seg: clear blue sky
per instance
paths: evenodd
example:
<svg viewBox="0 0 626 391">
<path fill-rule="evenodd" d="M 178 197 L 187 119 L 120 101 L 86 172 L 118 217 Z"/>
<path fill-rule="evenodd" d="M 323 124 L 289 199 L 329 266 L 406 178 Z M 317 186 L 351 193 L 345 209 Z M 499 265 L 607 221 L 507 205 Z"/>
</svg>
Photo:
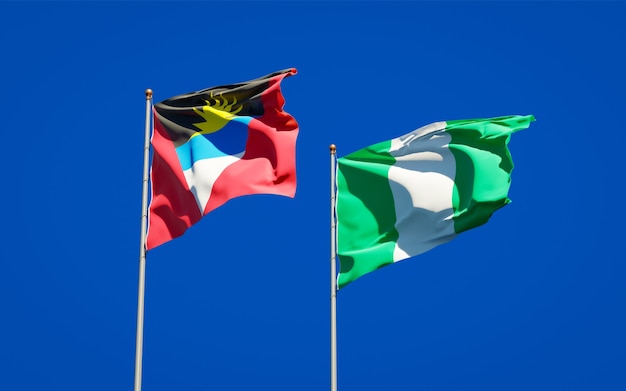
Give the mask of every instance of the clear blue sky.
<svg viewBox="0 0 626 391">
<path fill-rule="evenodd" d="M 427 253 L 371 273 L 338 292 L 339 391 L 562 391 L 626 389 L 626 258 L 624 254 L 623 161 L 626 131 L 622 118 L 626 109 L 625 2 L 288 2 L 1 2 L 0 6 L 2 173 L 3 234 L 0 243 L 0 390 L 40 391 L 133 390 L 145 91 L 153 88 L 155 102 L 189 91 L 251 79 L 294 66 L 299 74 L 282 81 L 287 110 L 300 124 L 297 152 L 298 186 L 295 199 L 267 195 L 236 198 L 208 215 L 183 236 L 150 252 L 147 259 L 143 390 L 233 390 L 316 391 L 329 389 L 329 259 L 330 253 L 329 144 L 336 143 L 339 156 L 437 121 L 531 113 L 538 121 L 512 137 L 510 147 L 515 165 L 510 196 L 513 201 L 487 223 Z"/>
</svg>

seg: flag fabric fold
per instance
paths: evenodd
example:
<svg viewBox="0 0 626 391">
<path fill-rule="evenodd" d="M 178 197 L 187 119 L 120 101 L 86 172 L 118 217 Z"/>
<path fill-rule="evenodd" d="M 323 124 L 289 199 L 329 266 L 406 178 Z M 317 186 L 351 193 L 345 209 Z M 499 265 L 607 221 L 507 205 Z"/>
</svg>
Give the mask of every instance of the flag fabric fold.
<svg viewBox="0 0 626 391">
<path fill-rule="evenodd" d="M 459 233 L 486 223 L 494 212 L 510 202 L 508 195 L 513 165 L 508 145 L 512 133 L 527 128 L 534 119 L 533 115 L 450 121 L 432 123 L 407 134 L 357 151 L 337 160 L 337 189 L 336 208 L 337 230 L 337 253 L 340 263 L 338 288 L 342 288 L 359 277 L 385 266 L 420 254 L 451 240 Z"/>
<path fill-rule="evenodd" d="M 294 197 L 296 188 L 295 146 L 299 130 L 296 120 L 282 109 L 285 102 L 281 90 L 281 81 L 286 77 L 296 75 L 296 69 L 290 68 L 246 82 L 219 86 L 173 97 L 153 105 L 153 129 L 152 141 L 153 151 L 151 171 L 151 198 L 149 210 L 146 246 L 149 250 L 181 235 L 206 214 L 233 198 L 253 194 L 271 194 Z"/>
</svg>

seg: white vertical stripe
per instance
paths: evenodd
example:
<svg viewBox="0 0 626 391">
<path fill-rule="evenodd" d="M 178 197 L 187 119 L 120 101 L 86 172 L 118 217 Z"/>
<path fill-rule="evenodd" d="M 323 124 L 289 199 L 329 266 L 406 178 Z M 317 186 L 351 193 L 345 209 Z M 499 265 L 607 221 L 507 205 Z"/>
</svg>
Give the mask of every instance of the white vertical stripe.
<svg viewBox="0 0 626 391">
<path fill-rule="evenodd" d="M 213 187 L 217 179 L 228 166 L 238 161 L 243 154 L 243 152 L 237 155 L 229 155 L 213 158 L 199 160 L 195 162 L 191 168 L 183 171 L 185 177 L 190 190 L 195 198 L 201 213 L 204 214 L 204 210 L 212 193 Z"/>
<path fill-rule="evenodd" d="M 392 140 L 390 154 L 396 159 L 396 163 L 389 169 L 389 181 L 395 204 L 396 214 L 396 228 L 399 234 L 394 253 L 394 262 L 423 253 L 440 244 L 447 242 L 455 236 L 453 219 L 452 198 L 456 168 L 455 158 L 448 148 L 451 137 L 444 131 L 446 122 L 438 122 L 420 128 L 408 134 Z"/>
</svg>

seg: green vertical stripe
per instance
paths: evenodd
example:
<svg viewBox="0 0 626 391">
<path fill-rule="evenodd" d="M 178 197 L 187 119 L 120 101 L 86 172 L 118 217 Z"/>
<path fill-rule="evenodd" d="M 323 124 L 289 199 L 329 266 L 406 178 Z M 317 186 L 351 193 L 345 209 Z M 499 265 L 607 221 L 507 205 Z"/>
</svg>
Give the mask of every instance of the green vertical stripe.
<svg viewBox="0 0 626 391">
<path fill-rule="evenodd" d="M 338 252 L 340 263 L 339 288 L 361 276 L 393 262 L 393 253 L 398 236 L 395 226 L 395 204 L 388 180 L 389 167 L 395 163 L 395 159 L 389 155 L 390 141 L 385 141 L 357 151 L 338 160 L 337 184 L 338 188 L 336 212 L 338 217 Z M 358 256 L 358 263 L 353 261 Z"/>
<path fill-rule="evenodd" d="M 495 118 L 453 121 L 448 121 L 446 130 L 451 136 L 451 141 L 449 147 L 455 158 L 457 167 L 453 197 L 455 232 L 459 233 L 486 223 L 494 212 L 509 203 L 508 193 L 510 185 L 513 163 L 507 146 L 510 139 L 510 135 L 516 131 L 527 128 L 534 117 L 530 116 L 507 116 Z"/>
</svg>

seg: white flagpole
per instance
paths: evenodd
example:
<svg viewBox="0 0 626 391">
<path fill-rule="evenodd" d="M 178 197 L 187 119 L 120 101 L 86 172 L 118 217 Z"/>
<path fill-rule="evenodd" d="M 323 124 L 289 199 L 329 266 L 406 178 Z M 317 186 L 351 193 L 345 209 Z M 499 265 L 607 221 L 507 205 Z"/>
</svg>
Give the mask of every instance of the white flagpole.
<svg viewBox="0 0 626 391">
<path fill-rule="evenodd" d="M 146 101 L 145 137 L 144 144 L 144 158 L 143 177 L 142 200 L 141 235 L 140 244 L 139 271 L 138 294 L 137 320 L 136 343 L 135 372 L 135 376 L 134 391 L 141 391 L 142 370 L 143 334 L 144 312 L 145 282 L 146 248 L 145 244 L 146 240 L 148 205 L 149 156 L 150 138 L 150 115 L 152 99 L 152 89 L 145 89 Z"/>
<path fill-rule="evenodd" d="M 336 270 L 336 231 L 335 208 L 335 197 L 336 151 L 336 145 L 330 144 L 331 174 L 331 255 L 330 259 L 331 263 L 330 267 L 331 271 L 330 288 L 330 315 L 331 327 L 330 331 L 331 371 L 331 391 L 337 391 L 337 343 L 336 320 L 337 277 Z"/>
</svg>

